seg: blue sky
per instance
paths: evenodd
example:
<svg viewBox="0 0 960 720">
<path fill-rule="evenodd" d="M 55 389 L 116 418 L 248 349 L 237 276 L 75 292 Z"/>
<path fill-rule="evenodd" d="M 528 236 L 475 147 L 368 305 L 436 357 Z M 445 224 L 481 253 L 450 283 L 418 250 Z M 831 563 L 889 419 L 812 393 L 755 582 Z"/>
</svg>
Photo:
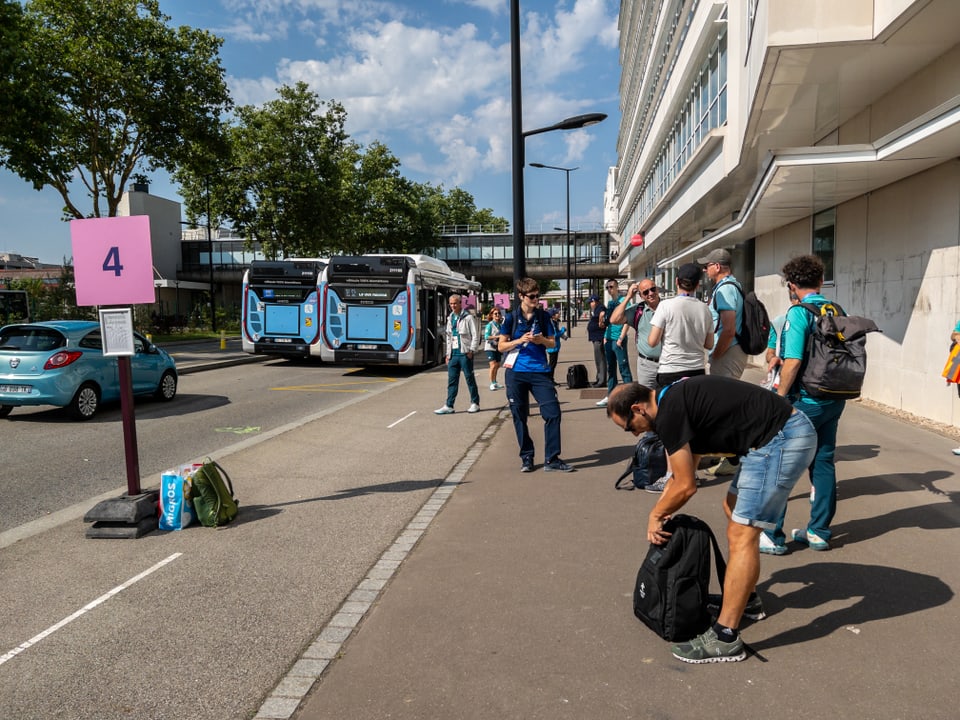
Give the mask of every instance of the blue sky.
<svg viewBox="0 0 960 720">
<path fill-rule="evenodd" d="M 512 213 L 510 98 L 510 0 L 160 0 L 160 8 L 175 24 L 204 28 L 225 39 L 221 54 L 231 95 L 237 104 L 258 104 L 276 97 L 277 87 L 303 80 L 320 98 L 341 101 L 348 113 L 347 130 L 357 142 L 383 141 L 401 161 L 401 172 L 412 180 L 465 188 L 478 204 L 510 220 Z M 524 130 L 544 127 L 570 116 L 588 112 L 608 113 L 607 121 L 584 130 L 544 133 L 526 141 L 526 162 L 580 168 L 571 173 L 571 227 L 601 222 L 607 169 L 615 164 L 618 126 L 618 0 L 520 0 Z M 62 201 L 49 187 L 39 192 L 8 171 L 0 171 L 0 249 L 56 263 L 70 254 L 69 225 L 61 221 Z M 565 173 L 527 167 L 525 175 L 525 211 L 527 227 L 565 226 Z M 164 174 L 151 175 L 151 193 L 179 201 L 178 190 Z"/>
</svg>

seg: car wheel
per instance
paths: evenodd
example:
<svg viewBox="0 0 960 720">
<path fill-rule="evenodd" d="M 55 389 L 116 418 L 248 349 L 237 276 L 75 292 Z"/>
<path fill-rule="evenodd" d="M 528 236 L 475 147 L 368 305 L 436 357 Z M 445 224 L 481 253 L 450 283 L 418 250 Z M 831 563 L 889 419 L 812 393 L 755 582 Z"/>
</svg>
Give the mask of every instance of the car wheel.
<svg viewBox="0 0 960 720">
<path fill-rule="evenodd" d="M 0 405 L 0 418 L 4 418 L 10 414 L 14 406 L 10 405 Z"/>
<path fill-rule="evenodd" d="M 168 369 L 163 375 L 155 392 L 155 396 L 158 400 L 167 401 L 174 399 L 177 391 L 177 378 L 175 373 Z"/>
<path fill-rule="evenodd" d="M 71 414 L 75 419 L 84 421 L 92 418 L 96 413 L 99 407 L 100 395 L 99 389 L 92 383 L 84 383 L 77 391 L 68 407 Z"/>
</svg>

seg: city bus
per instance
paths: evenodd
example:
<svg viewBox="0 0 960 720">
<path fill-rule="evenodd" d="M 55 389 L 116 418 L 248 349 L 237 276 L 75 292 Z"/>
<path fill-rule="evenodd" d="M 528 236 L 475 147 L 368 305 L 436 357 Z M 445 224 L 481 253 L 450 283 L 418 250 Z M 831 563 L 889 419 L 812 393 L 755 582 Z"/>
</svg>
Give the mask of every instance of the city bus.
<svg viewBox="0 0 960 720">
<path fill-rule="evenodd" d="M 305 358 L 310 357 L 319 341 L 321 320 L 318 301 L 321 278 L 328 261 L 323 258 L 297 258 L 277 261 L 254 260 L 244 275 L 242 289 L 242 349 L 249 353 Z"/>
<path fill-rule="evenodd" d="M 406 254 L 371 254 L 371 255 L 331 257 L 324 271 L 320 289 L 322 318 L 319 349 L 320 358 L 326 362 L 366 365 L 383 364 L 406 366 L 428 366 L 443 362 L 446 354 L 444 328 L 448 310 L 447 299 L 450 294 L 475 295 L 481 284 L 451 270 L 445 262 L 424 255 Z M 465 308 L 472 304 L 468 299 Z"/>
<path fill-rule="evenodd" d="M 15 322 L 30 322 L 30 317 L 29 304 L 27 292 L 22 290 L 0 290 L 0 326 Z"/>
</svg>

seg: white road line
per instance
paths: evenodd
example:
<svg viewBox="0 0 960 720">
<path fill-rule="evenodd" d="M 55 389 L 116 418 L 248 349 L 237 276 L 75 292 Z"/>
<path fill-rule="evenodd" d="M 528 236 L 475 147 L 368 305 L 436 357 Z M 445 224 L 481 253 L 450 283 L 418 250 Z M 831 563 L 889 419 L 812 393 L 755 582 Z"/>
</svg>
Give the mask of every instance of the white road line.
<svg viewBox="0 0 960 720">
<path fill-rule="evenodd" d="M 409 418 L 417 412 L 414 411 L 403 417 L 399 419 L 393 423 L 387 426 L 388 429 L 391 429 L 405 420 Z"/>
<path fill-rule="evenodd" d="M 3 664 L 68 624 L 111 598 L 179 557 L 183 554 L 178 552 L 159 562 L 150 568 L 119 585 L 77 611 L 28 640 L 0 657 L 0 665 Z"/>
</svg>

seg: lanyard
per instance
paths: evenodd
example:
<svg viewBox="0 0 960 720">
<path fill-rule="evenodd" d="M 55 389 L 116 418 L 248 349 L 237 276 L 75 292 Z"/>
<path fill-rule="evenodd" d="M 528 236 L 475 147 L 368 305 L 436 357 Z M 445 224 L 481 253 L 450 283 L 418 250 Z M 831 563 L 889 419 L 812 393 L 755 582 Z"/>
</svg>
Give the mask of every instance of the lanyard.
<svg viewBox="0 0 960 720">
<path fill-rule="evenodd" d="M 684 377 L 669 384 L 665 386 L 661 389 L 657 395 L 657 402 L 658 407 L 665 393 L 672 387 L 676 384 L 683 381 L 688 378 Z"/>
</svg>

